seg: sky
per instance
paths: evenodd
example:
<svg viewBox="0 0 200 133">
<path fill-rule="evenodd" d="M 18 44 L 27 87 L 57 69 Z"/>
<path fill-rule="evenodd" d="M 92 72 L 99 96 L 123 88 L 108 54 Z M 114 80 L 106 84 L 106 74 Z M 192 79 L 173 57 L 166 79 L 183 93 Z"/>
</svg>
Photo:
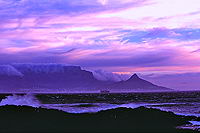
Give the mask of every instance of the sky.
<svg viewBox="0 0 200 133">
<path fill-rule="evenodd" d="M 129 74 L 134 72 L 146 74 L 169 74 L 200 73 L 200 0 L 0 0 L 0 64 L 19 63 L 63 63 L 82 66 L 84 68 L 93 70 L 100 69 L 119 74 Z"/>
</svg>

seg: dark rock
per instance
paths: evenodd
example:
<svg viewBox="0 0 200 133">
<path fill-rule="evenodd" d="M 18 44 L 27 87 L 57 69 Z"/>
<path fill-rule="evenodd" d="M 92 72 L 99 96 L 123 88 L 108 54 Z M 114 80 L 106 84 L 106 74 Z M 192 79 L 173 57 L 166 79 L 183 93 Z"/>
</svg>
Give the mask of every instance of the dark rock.
<svg viewBox="0 0 200 133">
<path fill-rule="evenodd" d="M 96 113 L 73 114 L 51 109 L 36 108 L 25 106 L 0 106 L 0 132 L 31 132 L 35 131 L 40 132 L 97 132 L 193 132 L 189 130 L 184 130 L 176 129 L 176 127 L 188 123 L 189 118 L 181 116 L 176 115 L 171 112 L 166 112 L 155 109 L 150 109 L 143 107 L 138 108 L 134 109 L 126 108 L 120 108 L 103 111 Z"/>
</svg>

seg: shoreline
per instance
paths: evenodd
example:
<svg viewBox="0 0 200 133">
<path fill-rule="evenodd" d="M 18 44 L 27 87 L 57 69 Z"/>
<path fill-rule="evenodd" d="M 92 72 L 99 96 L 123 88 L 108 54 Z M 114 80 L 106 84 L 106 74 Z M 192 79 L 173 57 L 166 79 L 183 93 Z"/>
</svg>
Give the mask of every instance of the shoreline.
<svg viewBox="0 0 200 133">
<path fill-rule="evenodd" d="M 178 129 L 176 128 L 190 123 L 188 121 L 196 119 L 200 119 L 196 117 L 186 116 L 180 116 L 175 114 L 171 112 L 162 111 L 157 109 L 152 109 L 141 107 L 133 109 L 121 107 L 120 108 L 104 110 L 105 111 L 100 111 L 96 113 L 84 113 L 80 114 L 68 113 L 54 109 L 36 108 L 28 106 L 22 106 L 6 105 L 4 106 L 0 106 L 0 131 L 12 132 L 19 131 L 25 132 L 28 131 L 35 131 L 40 132 L 44 131 L 63 132 L 94 132 L 98 131 L 103 132 L 166 132 L 164 131 L 171 132 L 194 132 L 194 130 L 182 129 Z"/>
<path fill-rule="evenodd" d="M 0 92 L 0 94 L 37 94 L 35 95 L 42 94 L 100 94 L 104 95 L 113 94 L 129 94 L 130 92 L 130 94 L 134 93 L 132 94 L 137 93 L 135 94 L 140 93 L 170 93 L 185 92 L 200 92 L 199 90 L 169 90 L 171 91 L 167 90 L 169 91 L 122 91 L 124 92 L 116 91 L 110 91 L 109 93 L 105 94 L 101 93 L 98 91 L 90 91 L 86 92 L 88 91 L 82 92 L 79 91 L 75 92 L 77 91 L 73 92 Z"/>
</svg>

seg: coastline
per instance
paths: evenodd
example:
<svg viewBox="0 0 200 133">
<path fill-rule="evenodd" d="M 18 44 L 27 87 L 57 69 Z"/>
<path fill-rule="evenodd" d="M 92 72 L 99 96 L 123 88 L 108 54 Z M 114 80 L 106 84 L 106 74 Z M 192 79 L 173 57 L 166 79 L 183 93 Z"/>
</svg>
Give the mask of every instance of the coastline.
<svg viewBox="0 0 200 133">
<path fill-rule="evenodd" d="M 136 108 L 134 109 L 121 107 L 119 108 L 102 111 L 95 113 L 83 113 L 79 114 L 69 113 L 53 109 L 36 108 L 28 106 L 22 106 L 6 105 L 4 106 L 0 106 L 0 131 L 7 132 L 195 132 L 195 130 L 175 128 L 181 126 L 190 124 L 188 121 L 199 119 L 198 117 L 190 116 L 183 116 L 177 115 L 171 112 L 162 111 L 157 109 L 153 109 L 142 107 Z"/>
</svg>

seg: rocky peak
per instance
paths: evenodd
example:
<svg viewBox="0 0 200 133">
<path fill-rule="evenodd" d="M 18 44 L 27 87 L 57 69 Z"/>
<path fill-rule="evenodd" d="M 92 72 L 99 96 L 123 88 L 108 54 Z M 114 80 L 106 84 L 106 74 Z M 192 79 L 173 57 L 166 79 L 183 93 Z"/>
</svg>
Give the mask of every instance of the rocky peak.
<svg viewBox="0 0 200 133">
<path fill-rule="evenodd" d="M 134 74 L 128 79 L 129 81 L 132 80 L 140 79 L 138 75 L 136 74 Z"/>
</svg>

